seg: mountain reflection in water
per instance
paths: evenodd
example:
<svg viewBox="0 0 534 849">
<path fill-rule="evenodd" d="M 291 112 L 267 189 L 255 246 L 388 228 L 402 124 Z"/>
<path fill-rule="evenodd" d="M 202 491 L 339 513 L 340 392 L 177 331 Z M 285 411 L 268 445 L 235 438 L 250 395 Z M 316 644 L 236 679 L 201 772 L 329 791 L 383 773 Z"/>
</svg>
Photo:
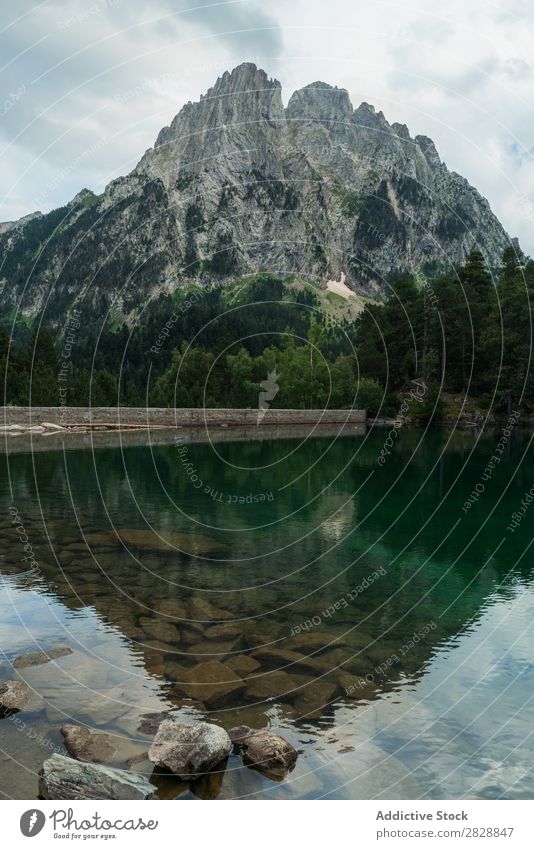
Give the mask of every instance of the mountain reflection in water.
<svg viewBox="0 0 534 849">
<path fill-rule="evenodd" d="M 163 712 L 205 719 L 228 728 L 242 724 L 276 728 L 301 751 L 295 770 L 279 783 L 245 767 L 235 754 L 222 769 L 190 785 L 163 775 L 153 777 L 161 797 L 345 798 L 529 798 L 531 794 L 532 666 L 527 642 L 533 604 L 528 518 L 512 534 L 506 527 L 534 476 L 528 435 L 515 434 L 481 497 L 467 510 L 463 509 L 495 449 L 498 434 L 402 432 L 382 469 L 375 464 L 386 435 L 377 431 L 354 437 L 268 440 L 41 451 L 4 456 L 3 520 L 0 525 L 2 681 L 15 677 L 11 663 L 24 652 L 69 645 L 72 654 L 16 672 L 33 688 L 29 707 L 1 721 L 0 791 L 7 797 L 30 798 L 37 795 L 36 772 L 52 751 L 65 752 L 60 727 L 70 721 L 113 733 L 118 745 L 114 763 L 153 773 L 144 756 Z M 20 535 L 15 529 L 9 507 L 15 508 L 37 566 L 29 569 Z"/>
</svg>

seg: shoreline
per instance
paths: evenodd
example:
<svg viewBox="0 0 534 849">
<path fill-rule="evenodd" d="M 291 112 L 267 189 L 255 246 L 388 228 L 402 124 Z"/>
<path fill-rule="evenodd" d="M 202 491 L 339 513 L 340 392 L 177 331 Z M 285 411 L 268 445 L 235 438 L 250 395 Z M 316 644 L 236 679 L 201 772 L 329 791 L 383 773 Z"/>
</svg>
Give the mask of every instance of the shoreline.
<svg viewBox="0 0 534 849">
<path fill-rule="evenodd" d="M 258 421 L 258 410 L 248 409 L 161 408 L 118 408 L 4 407 L 0 427 L 0 453 L 21 453 L 29 451 L 72 450 L 84 448 L 127 447 L 171 444 L 179 433 L 181 441 L 189 443 L 216 442 L 243 442 L 284 439 L 307 439 L 317 437 L 338 437 L 361 436 L 374 429 L 421 430 L 428 426 L 417 420 L 400 423 L 397 418 L 367 416 L 364 410 L 270 410 Z M 430 428 L 436 430 L 469 432 L 490 431 L 506 427 L 507 417 L 492 416 L 478 423 L 463 419 L 445 418 Z M 529 417 L 522 417 L 515 425 L 523 429 L 531 429 L 534 423 Z M 68 421 L 63 417 L 68 410 Z"/>
<path fill-rule="evenodd" d="M 318 424 L 311 428 L 301 425 L 280 425 L 267 428 L 237 427 L 217 427 L 212 430 L 202 427 L 178 428 L 150 428 L 93 430 L 79 431 L 59 431 L 36 434 L 30 431 L 20 431 L 16 433 L 4 432 L 0 434 L 0 455 L 61 450 L 72 451 L 81 449 L 124 448 L 147 446 L 153 447 L 174 444 L 179 433 L 181 443 L 192 444 L 204 443 L 241 442 L 286 439 L 299 439 L 303 441 L 309 438 L 322 437 L 344 438 L 364 435 L 367 431 L 365 424 L 347 425 Z"/>
</svg>

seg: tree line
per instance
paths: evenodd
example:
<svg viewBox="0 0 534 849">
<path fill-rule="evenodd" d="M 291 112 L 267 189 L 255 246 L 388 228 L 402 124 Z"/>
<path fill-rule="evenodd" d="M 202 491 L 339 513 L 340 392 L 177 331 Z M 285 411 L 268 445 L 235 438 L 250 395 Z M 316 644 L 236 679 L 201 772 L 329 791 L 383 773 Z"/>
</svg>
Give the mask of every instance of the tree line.
<svg viewBox="0 0 534 849">
<path fill-rule="evenodd" d="M 392 282 L 387 296 L 368 305 L 356 319 L 335 321 L 324 312 L 311 286 L 299 290 L 267 274 L 258 275 L 231 299 L 223 286 L 211 291 L 198 290 L 191 301 L 182 293 L 159 296 L 131 327 L 121 323 L 98 330 L 82 321 L 66 356 L 65 332 L 52 333 L 42 320 L 15 341 L 6 325 L 0 325 L 0 364 L 5 404 L 27 405 L 160 406 L 201 407 L 257 407 L 261 383 L 274 374 L 276 389 L 272 405 L 281 408 L 365 407 L 372 414 L 395 415 L 414 382 L 425 389 L 417 411 L 418 417 L 439 417 L 443 411 L 442 399 L 449 392 L 476 399 L 484 409 L 529 411 L 534 405 L 534 388 L 531 365 L 532 332 L 531 299 L 534 295 L 534 262 L 512 246 L 504 252 L 499 273 L 492 275 L 479 251 L 473 250 L 463 265 L 429 280 L 403 274 Z M 168 327 L 162 344 L 155 345 L 163 327 Z"/>
</svg>

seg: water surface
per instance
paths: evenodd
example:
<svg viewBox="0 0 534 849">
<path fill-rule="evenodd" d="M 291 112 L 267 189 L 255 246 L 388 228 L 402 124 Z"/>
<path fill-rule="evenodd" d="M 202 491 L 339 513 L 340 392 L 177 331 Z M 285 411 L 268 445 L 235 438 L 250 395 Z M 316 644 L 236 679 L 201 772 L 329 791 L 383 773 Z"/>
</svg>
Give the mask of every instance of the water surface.
<svg viewBox="0 0 534 849">
<path fill-rule="evenodd" d="M 162 713 L 206 719 L 228 728 L 240 724 L 277 729 L 302 752 L 293 773 L 278 782 L 244 767 L 234 754 L 223 769 L 189 786 L 167 776 L 152 776 L 162 798 L 532 798 L 532 607 L 531 517 L 527 509 L 516 528 L 509 526 L 534 480 L 531 434 L 512 433 L 489 474 L 487 470 L 502 434 L 400 432 L 383 467 L 377 464 L 387 433 L 378 431 L 356 436 L 258 440 L 193 443 L 174 437 L 170 444 L 68 449 L 3 455 L 2 520 L 0 530 L 2 680 L 21 675 L 33 690 L 29 707 L 0 721 L 0 792 L 7 798 L 36 798 L 38 769 L 52 751 L 65 752 L 60 727 L 70 721 L 114 734 L 117 747 L 116 765 L 151 771 L 144 757 Z M 11 663 L 24 652 L 69 645 L 72 655 L 14 672 Z M 233 671 L 215 691 L 195 686 L 195 669 L 212 660 Z M 23 550 L 21 526 L 32 548 Z"/>
</svg>

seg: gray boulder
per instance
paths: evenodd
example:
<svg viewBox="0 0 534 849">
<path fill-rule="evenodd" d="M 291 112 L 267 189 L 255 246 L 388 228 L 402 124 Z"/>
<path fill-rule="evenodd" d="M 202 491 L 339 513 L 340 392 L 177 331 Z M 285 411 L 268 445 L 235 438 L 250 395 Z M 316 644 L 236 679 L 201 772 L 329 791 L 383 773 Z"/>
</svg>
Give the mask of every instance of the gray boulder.
<svg viewBox="0 0 534 849">
<path fill-rule="evenodd" d="M 149 751 L 149 760 L 159 766 L 164 766 L 185 780 L 191 780 L 210 770 L 228 756 L 232 748 L 232 743 L 226 731 L 218 726 L 203 721 L 191 724 L 172 719 L 162 721 Z"/>
<path fill-rule="evenodd" d="M 45 761 L 39 775 L 39 794 L 42 799 L 55 800 L 142 800 L 156 798 L 155 789 L 143 775 L 118 769 L 75 760 L 55 753 Z"/>
</svg>

